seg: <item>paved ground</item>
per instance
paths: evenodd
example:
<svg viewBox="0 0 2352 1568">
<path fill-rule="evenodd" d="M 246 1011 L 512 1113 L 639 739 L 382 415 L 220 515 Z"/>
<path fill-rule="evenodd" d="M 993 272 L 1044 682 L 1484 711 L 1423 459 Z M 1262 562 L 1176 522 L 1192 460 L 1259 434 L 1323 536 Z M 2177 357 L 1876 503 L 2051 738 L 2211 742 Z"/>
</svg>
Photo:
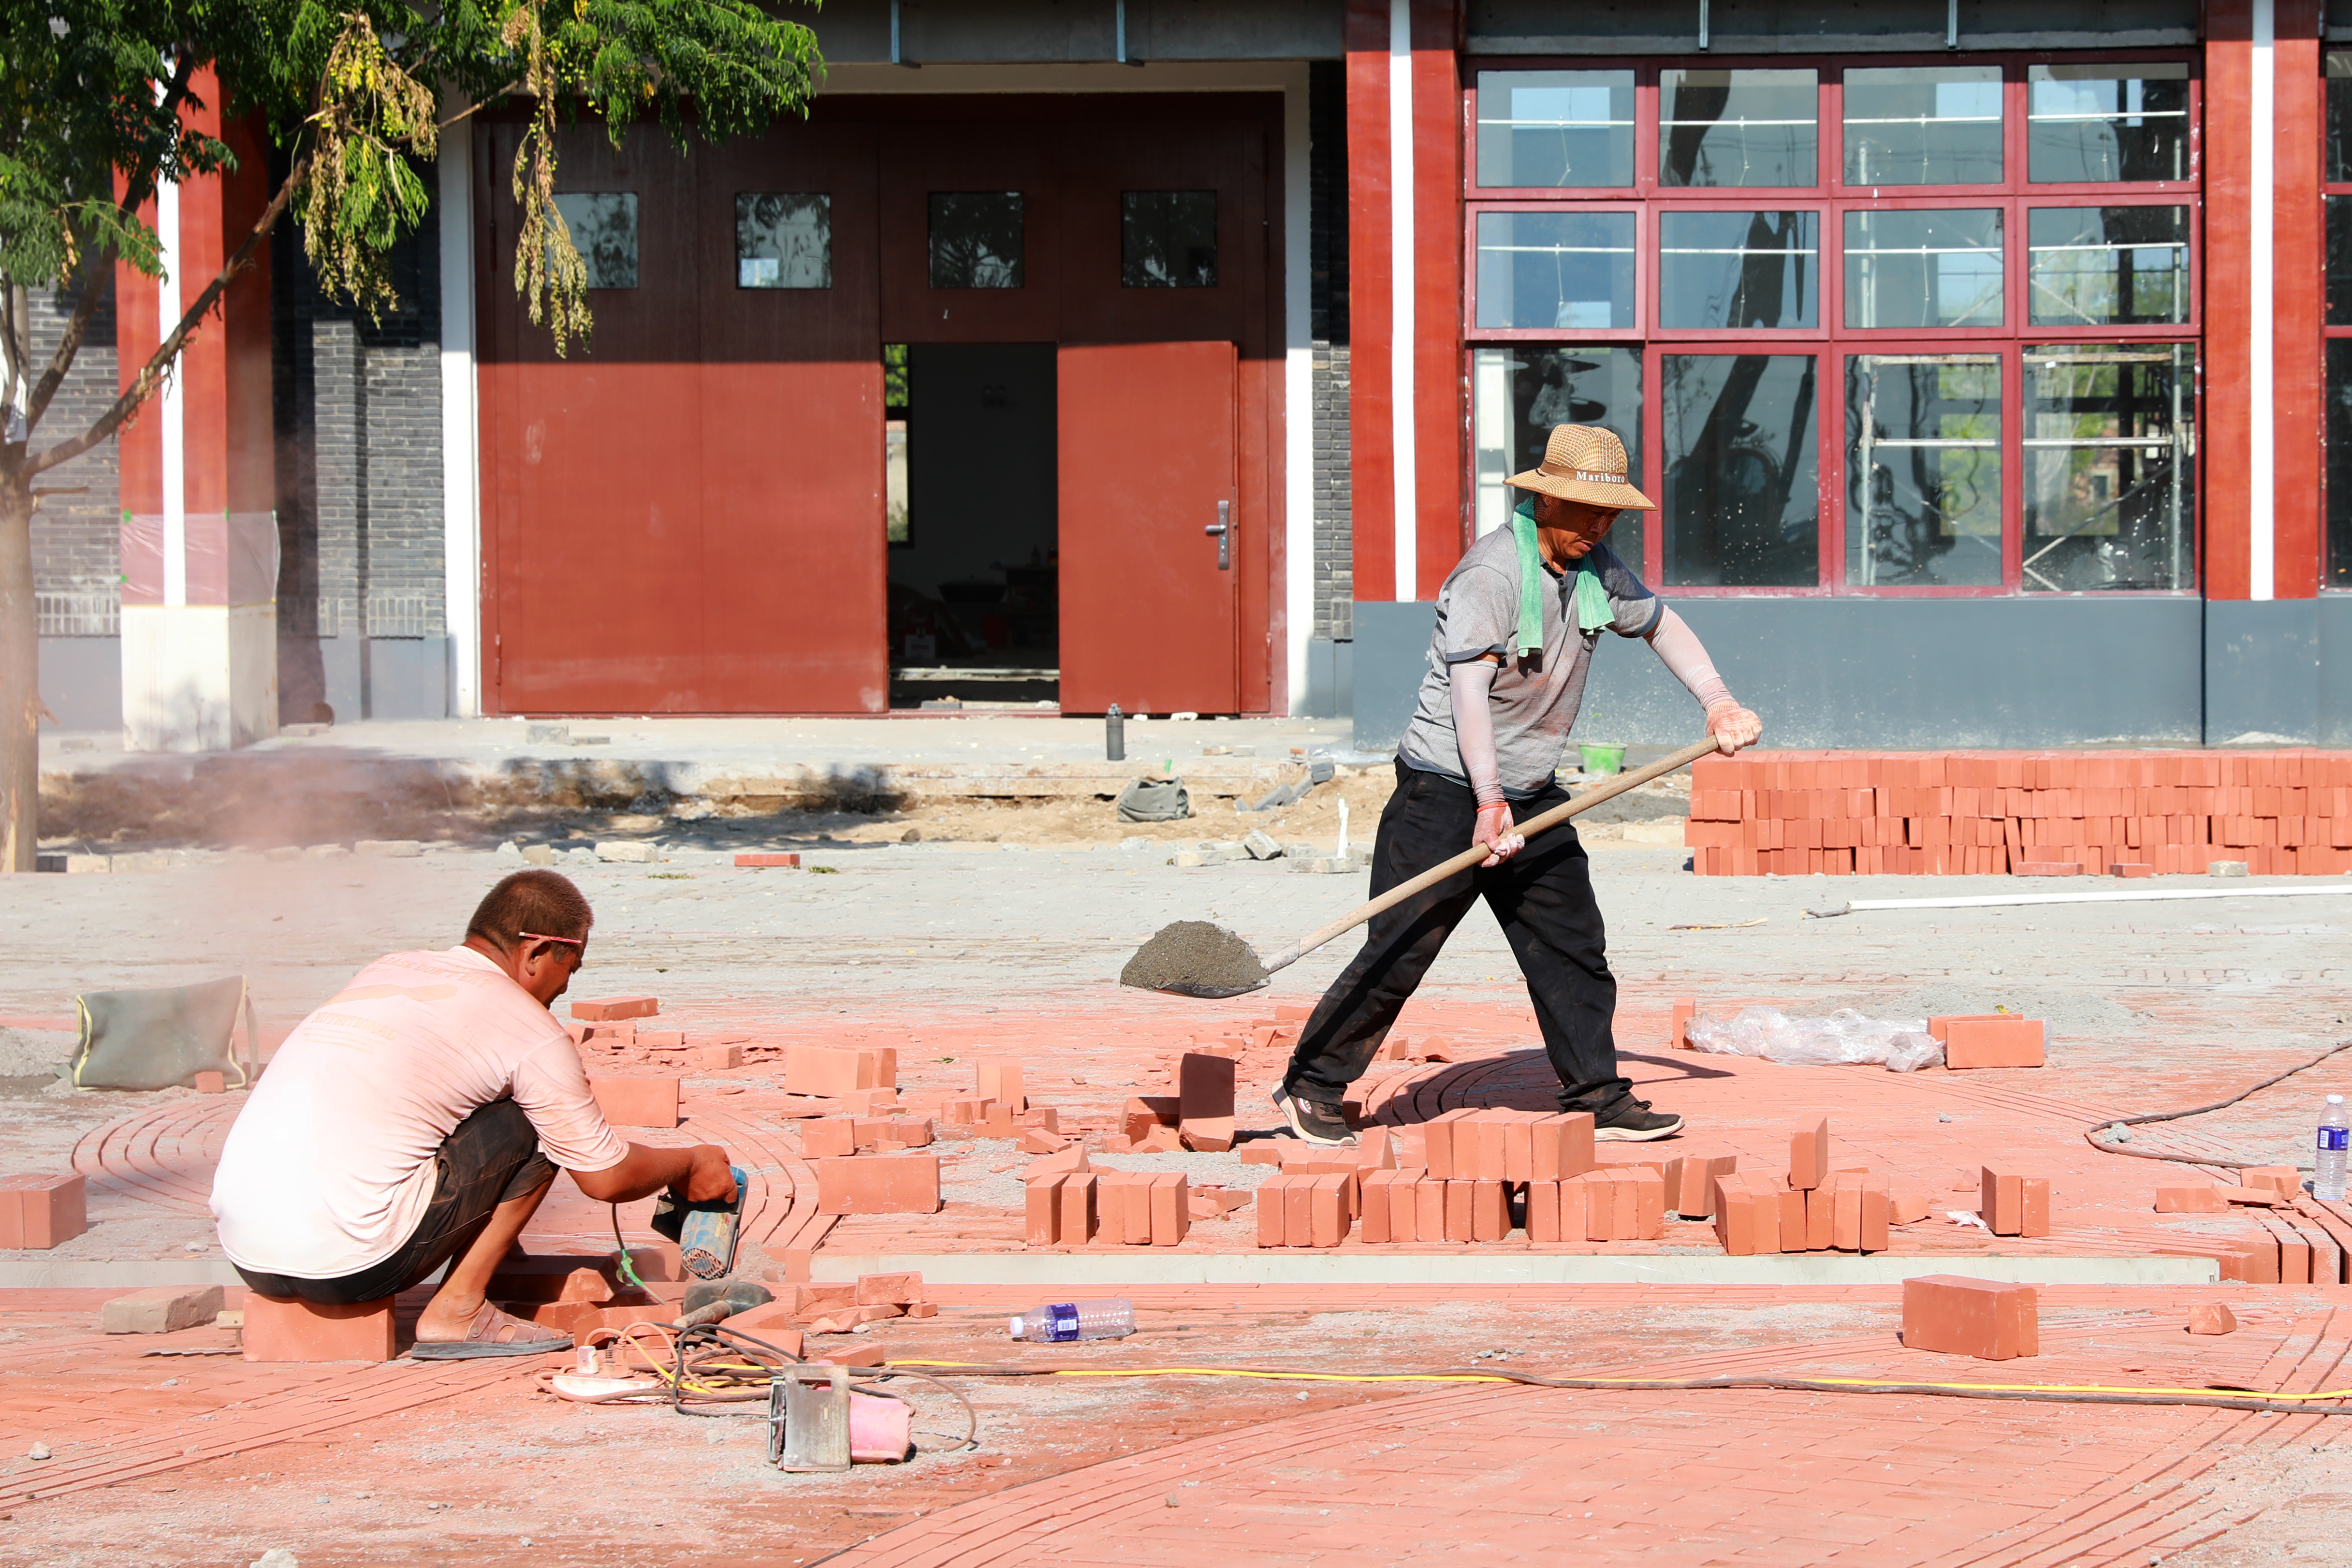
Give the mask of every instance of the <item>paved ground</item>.
<svg viewBox="0 0 2352 1568">
<path fill-rule="evenodd" d="M 0 1455 L 47 1443 L 55 1458 L 0 1460 L 19 1500 L 74 1470 L 93 1489 L 10 1505 L 0 1563 L 245 1563 L 280 1545 L 308 1563 L 809 1560 L 859 1544 L 854 1562 L 1270 1563 L 1580 1555 L 1664 1562 L 2286 1562 L 2352 1523 L 2351 1483 L 2327 1417 L 1771 1394 L 1578 1394 L 1516 1388 L 1177 1379 L 977 1382 L 982 1450 L 828 1480 L 780 1477 L 757 1461 L 756 1425 L 554 1405 L 518 1369 L 249 1368 L 232 1357 L 148 1358 L 89 1332 L 100 1292 L 12 1292 L 0 1299 Z M 1822 900 L 2016 889 L 2007 879 L 1694 879 L 1673 847 L 1594 849 L 1623 992 L 1622 1042 L 1662 1100 L 1759 1158 L 1797 1100 L 1820 1100 L 1877 1165 L 1958 1176 L 1977 1142 L 2070 1140 L 2065 1121 L 2217 1100 L 2347 1035 L 2336 898 L 1803 916 Z M 798 1037 L 895 1043 L 908 1086 L 963 1084 L 974 1047 L 1023 1049 L 1038 1100 L 1095 1115 L 1149 1084 L 1167 1051 L 1314 996 L 1347 952 L 1313 954 L 1255 997 L 1213 1005 L 1119 991 L 1114 974 L 1134 944 L 1171 918 L 1221 918 L 1266 946 L 1346 907 L 1360 881 L 1254 865 L 1178 870 L 1108 823 L 1086 847 L 820 842 L 799 822 L 771 826 L 823 870 L 750 873 L 698 847 L 649 865 L 570 864 L 601 916 L 581 993 L 654 990 L 675 1018 Z M 1496 1349 L 1534 1371 L 1749 1369 L 1999 1381 L 2337 1388 L 2352 1289 L 2242 1287 L 2050 1289 L 2043 1359 L 1991 1369 L 1901 1351 L 1890 1289 L 1590 1288 L 1169 1288 L 1138 1292 L 1148 1331 L 1087 1363 L 1432 1370 Z M 198 1207 L 205 1143 L 233 1099 L 77 1094 L 41 1085 L 78 991 L 247 973 L 269 1030 L 282 1031 L 382 950 L 449 943 L 505 858 L 460 847 L 406 859 L 269 859 L 246 851 L 149 873 L 0 879 L 0 1146 L 9 1169 L 63 1169 L 80 1145 L 103 1176 L 73 1258 L 217 1258 Z M 2052 1020 L 2051 1067 L 1999 1078 L 1723 1064 L 1654 1051 L 1674 995 L 1903 1016 L 2005 1005 Z M 1535 1088 L 1526 1003 L 1492 921 L 1475 916 L 1400 1027 L 1408 1037 L 1461 1036 L 1474 1060 L 1401 1076 L 1390 1096 L 1506 1100 Z M 758 1152 L 770 1242 L 794 1235 L 796 1143 L 772 1084 L 750 1071 L 688 1080 L 689 1121 Z M 2307 1074 L 2178 1136 L 2284 1163 L 2302 1155 L 2320 1095 L 2350 1068 Z M 876 1329 L 896 1358 L 1003 1362 L 1002 1312 L 1030 1302 L 978 1287 L 940 1292 L 941 1317 Z M 967 1144 L 948 1219 L 985 1238 L 1018 1173 L 1005 1145 Z M 2095 1213 L 2122 1215 L 2150 1172 L 2073 1142 L 2059 1171 Z M 2190 1300 L 2234 1304 L 2248 1327 L 2221 1342 L 2180 1333 Z M 104 1129 L 138 1117 L 158 1132 L 110 1164 Z M 602 1210 L 551 1204 L 550 1233 L 592 1234 Z M 1260 1092 L 1276 1064 L 1253 1058 L 1244 1074 Z M 861 1220 L 826 1245 L 887 1229 Z"/>
</svg>

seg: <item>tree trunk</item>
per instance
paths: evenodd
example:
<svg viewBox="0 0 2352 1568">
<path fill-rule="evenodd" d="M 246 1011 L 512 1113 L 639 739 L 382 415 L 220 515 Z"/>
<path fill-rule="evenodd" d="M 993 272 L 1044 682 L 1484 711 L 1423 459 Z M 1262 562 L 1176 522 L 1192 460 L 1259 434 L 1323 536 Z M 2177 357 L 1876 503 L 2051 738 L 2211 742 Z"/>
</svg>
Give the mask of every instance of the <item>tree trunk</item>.
<svg viewBox="0 0 2352 1568">
<path fill-rule="evenodd" d="M 0 872 L 34 872 L 38 837 L 38 656 L 30 529 L 33 507 L 29 479 L 20 474 L 0 476 Z"/>
</svg>

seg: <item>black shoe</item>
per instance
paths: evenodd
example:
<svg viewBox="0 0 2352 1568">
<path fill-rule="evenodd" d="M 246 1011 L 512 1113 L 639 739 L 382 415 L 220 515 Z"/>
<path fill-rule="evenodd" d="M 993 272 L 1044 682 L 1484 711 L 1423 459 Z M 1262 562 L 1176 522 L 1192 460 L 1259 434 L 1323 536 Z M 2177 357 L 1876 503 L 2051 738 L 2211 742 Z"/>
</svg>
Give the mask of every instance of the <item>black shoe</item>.
<svg viewBox="0 0 2352 1568">
<path fill-rule="evenodd" d="M 1271 1100 L 1295 1134 L 1308 1144 L 1330 1147 L 1354 1145 L 1357 1137 L 1342 1117 L 1339 1107 L 1297 1096 L 1286 1087 L 1275 1091 Z"/>
<path fill-rule="evenodd" d="M 1594 1137 L 1596 1141 L 1650 1142 L 1673 1136 L 1683 1129 L 1683 1119 L 1675 1114 L 1651 1111 L 1650 1103 L 1628 1097 L 1608 1110 L 1596 1116 Z"/>
</svg>

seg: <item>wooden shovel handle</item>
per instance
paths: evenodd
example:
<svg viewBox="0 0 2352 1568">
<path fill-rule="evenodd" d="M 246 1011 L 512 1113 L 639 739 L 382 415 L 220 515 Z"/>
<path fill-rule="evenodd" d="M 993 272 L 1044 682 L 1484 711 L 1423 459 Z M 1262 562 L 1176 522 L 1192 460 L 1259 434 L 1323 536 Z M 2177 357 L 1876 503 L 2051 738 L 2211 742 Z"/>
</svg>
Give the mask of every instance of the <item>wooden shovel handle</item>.
<svg viewBox="0 0 2352 1568">
<path fill-rule="evenodd" d="M 1484 846 L 1475 846 L 1360 905 L 1263 961 L 1269 975 L 1402 901 L 1457 874 L 1479 867 L 1490 853 Z M 1620 775 L 1516 826 L 1516 830 L 1529 839 L 1596 805 L 1679 769 L 1719 750 L 1717 741 L 1711 739 L 1696 742 L 1642 768 Z"/>
</svg>

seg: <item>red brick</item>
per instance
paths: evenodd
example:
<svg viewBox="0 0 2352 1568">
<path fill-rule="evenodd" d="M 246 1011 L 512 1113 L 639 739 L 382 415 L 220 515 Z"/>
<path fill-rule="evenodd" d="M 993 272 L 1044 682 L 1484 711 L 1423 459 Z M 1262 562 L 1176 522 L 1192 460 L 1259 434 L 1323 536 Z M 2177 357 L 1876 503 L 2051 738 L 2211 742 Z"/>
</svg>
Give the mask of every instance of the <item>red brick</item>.
<svg viewBox="0 0 2352 1568">
<path fill-rule="evenodd" d="M 1121 1173 L 1117 1190 L 1121 1220 L 1120 1239 L 1124 1245 L 1148 1246 L 1153 1243 L 1153 1173 L 1132 1171 Z"/>
<path fill-rule="evenodd" d="M 1064 1173 L 1057 1190 L 1059 1212 L 1057 1223 L 1059 1238 L 1064 1245 L 1083 1245 L 1095 1238 L 1097 1233 L 1097 1176 L 1089 1170 Z"/>
<path fill-rule="evenodd" d="M 781 1301 L 773 1301 L 733 1315 L 724 1321 L 727 1328 L 736 1332 L 750 1335 L 790 1356 L 798 1357 L 803 1354 L 804 1345 L 803 1335 L 793 1323 L 791 1307 Z"/>
<path fill-rule="evenodd" d="M 1058 1109 L 1052 1107 L 1033 1107 L 1016 1115 L 1016 1124 L 1024 1128 L 1034 1128 L 1057 1133 L 1061 1132 Z"/>
<path fill-rule="evenodd" d="M 810 1162 L 819 1179 L 819 1214 L 935 1213 L 940 1207 L 940 1156 L 933 1154 L 899 1153 Z"/>
<path fill-rule="evenodd" d="M 856 1304 L 855 1283 L 797 1284 L 791 1293 L 795 1320 L 810 1319 L 854 1310 Z"/>
<path fill-rule="evenodd" d="M 1181 1130 L 1183 1145 L 1198 1152 L 1223 1152 L 1233 1147 L 1234 1133 L 1235 1063 L 1231 1058 L 1190 1051 L 1181 1058 L 1179 1074 Z"/>
<path fill-rule="evenodd" d="M 2221 1189 L 2209 1180 L 2183 1180 L 2160 1183 L 2157 1188 L 2154 1207 L 2158 1213 L 2218 1213 L 2225 1211 L 2228 1205 Z"/>
<path fill-rule="evenodd" d="M 2022 1174 L 2011 1169 L 1986 1166 L 1981 1169 L 1979 1215 L 1992 1234 L 1999 1236 L 2021 1236 L 2023 1220 Z"/>
<path fill-rule="evenodd" d="M 809 1159 L 849 1156 L 856 1152 L 856 1121 L 845 1117 L 803 1119 L 800 1123 L 801 1146 L 803 1157 Z"/>
<path fill-rule="evenodd" d="M 1060 1241 L 1060 1186 L 1069 1173 L 1057 1172 L 1025 1183 L 1026 1243 L 1033 1247 L 1051 1246 Z"/>
<path fill-rule="evenodd" d="M 1507 1184 L 1498 1180 L 1479 1180 L 1472 1183 L 1472 1239 L 1482 1242 L 1504 1240 L 1512 1229 Z"/>
<path fill-rule="evenodd" d="M 588 1082 L 602 1114 L 609 1124 L 619 1127 L 673 1128 L 678 1124 L 679 1085 L 676 1078 L 590 1076 Z"/>
<path fill-rule="evenodd" d="M 2154 864 L 2140 862 L 2117 862 L 2109 864 L 2108 874 L 2113 877 L 2126 879 L 2149 878 L 2157 874 Z"/>
<path fill-rule="evenodd" d="M 930 1118 L 897 1118 L 887 1121 L 888 1135 L 886 1142 L 896 1144 L 900 1150 L 927 1147 L 934 1141 L 935 1130 Z"/>
<path fill-rule="evenodd" d="M 2278 1193 L 2270 1188 L 2229 1184 L 2216 1186 L 2214 1191 L 2226 1204 L 2266 1207 L 2276 1207 L 2284 1201 Z"/>
<path fill-rule="evenodd" d="M 1162 1172 L 1152 1175 L 1150 1190 L 1151 1244 L 1161 1247 L 1180 1245 L 1187 1235 L 1191 1222 L 1187 1177 L 1181 1172 Z"/>
<path fill-rule="evenodd" d="M 1302 1142 L 1292 1137 L 1257 1139 L 1242 1145 L 1239 1151 L 1240 1162 L 1246 1164 L 1280 1166 L 1285 1161 L 1286 1145 L 1303 1147 Z"/>
<path fill-rule="evenodd" d="M 1424 1173 L 1414 1183 L 1414 1237 L 1419 1244 L 1441 1243 L 1449 1239 L 1446 1230 L 1446 1194 L 1450 1184 L 1432 1177 Z"/>
<path fill-rule="evenodd" d="M 1294 1247 L 1307 1247 L 1314 1246 L 1314 1175 L 1286 1175 L 1283 1197 L 1285 1245 Z"/>
<path fill-rule="evenodd" d="M 1810 1190 L 1824 1184 L 1829 1171 L 1830 1138 L 1828 1120 L 1824 1118 L 1811 1126 L 1801 1128 L 1791 1136 L 1789 1181 L 1791 1187 Z"/>
<path fill-rule="evenodd" d="M 1360 1131 L 1354 1162 L 1360 1171 L 1392 1170 L 1398 1167 L 1391 1129 L 1385 1127 L 1368 1127 Z"/>
<path fill-rule="evenodd" d="M 1052 1154 L 1070 1147 L 1068 1140 L 1041 1128 L 1031 1127 L 1021 1130 L 1017 1144 L 1020 1152 L 1034 1154 Z"/>
<path fill-rule="evenodd" d="M 1337 1247 L 1348 1236 L 1347 1177 L 1335 1173 L 1309 1178 L 1311 1245 L 1317 1247 Z"/>
<path fill-rule="evenodd" d="M 1858 1185 L 1845 1184 L 1831 1188 L 1832 1217 L 1832 1247 L 1836 1250 L 1859 1253 L 1862 1249 L 1862 1190 Z"/>
<path fill-rule="evenodd" d="M 1723 1190 L 1712 1218 L 1717 1239 L 1727 1256 L 1752 1256 L 1759 1251 L 1759 1233 L 1766 1222 L 1762 1195 L 1737 1184 Z"/>
<path fill-rule="evenodd" d="M 275 1363 L 360 1361 L 381 1362 L 392 1360 L 395 1347 L 393 1298 L 350 1305 L 328 1305 L 247 1291 L 242 1333 L 243 1358 L 248 1362 Z"/>
<path fill-rule="evenodd" d="M 2293 1166 L 2262 1166 L 2242 1168 L 2239 1173 L 2241 1184 L 2247 1186 L 2270 1188 L 2287 1199 L 2293 1199 L 2302 1192 L 2302 1179 L 2299 1170 Z"/>
<path fill-rule="evenodd" d="M 2019 1236 L 2022 1237 L 2046 1237 L 2051 1232 L 2049 1178 L 2026 1176 L 2020 1179 Z"/>
<path fill-rule="evenodd" d="M 1023 1083 L 1023 1063 L 1016 1058 L 983 1058 L 975 1064 L 978 1094 L 983 1099 L 996 1100 L 1016 1113 L 1028 1108 Z"/>
<path fill-rule="evenodd" d="M 1501 1125 L 1504 1163 L 1504 1181 L 1522 1184 L 1532 1178 L 1532 1162 L 1534 1118 L 1514 1111 Z"/>
<path fill-rule="evenodd" d="M 527 1302 L 539 1301 L 603 1302 L 623 1289 L 616 1253 L 593 1256 L 510 1255 L 498 1265 L 486 1290 L 487 1296 L 493 1300 Z"/>
<path fill-rule="evenodd" d="M 1673 1049 L 1686 1050 L 1693 1048 L 1687 1039 L 1686 1026 L 1696 1016 L 1697 1009 L 1696 999 L 1692 997 L 1679 997 L 1673 1000 L 1668 1036 L 1668 1047 Z"/>
<path fill-rule="evenodd" d="M 1907 1225 L 1918 1223 L 1926 1219 L 1932 1208 L 1932 1196 L 1922 1188 L 1895 1188 L 1891 1192 L 1888 1220 L 1894 1225 Z"/>
<path fill-rule="evenodd" d="M 1122 1115 L 1123 1136 L 1131 1142 L 1144 1139 L 1154 1127 L 1176 1127 L 1181 1120 L 1181 1100 L 1177 1097 L 1134 1097 L 1126 1100 Z M 1245 1161 L 1251 1160 L 1251 1151 L 1245 1150 L 1243 1156 Z M 1262 1148 L 1263 1144 L 1252 1144 L 1252 1150 Z"/>
<path fill-rule="evenodd" d="M 1811 1237 L 1810 1189 L 1779 1188 L 1772 1194 L 1779 1212 L 1779 1243 L 1777 1250 L 1785 1253 L 1797 1253 L 1809 1250 Z"/>
<path fill-rule="evenodd" d="M 1955 1018 L 1950 1021 L 1946 1044 L 1946 1067 L 1955 1070 L 1997 1068 L 2038 1068 L 2044 1065 L 2044 1026 L 2040 1019 L 2001 1017 L 1998 1018 Z"/>
<path fill-rule="evenodd" d="M 203 1069 L 194 1074 L 193 1086 L 196 1092 L 206 1094 L 218 1094 L 226 1092 L 226 1087 L 225 1072 Z"/>
<path fill-rule="evenodd" d="M 740 1045 L 710 1045 L 698 1049 L 695 1059 L 697 1067 L 704 1071 L 727 1071 L 742 1066 L 742 1052 Z"/>
<path fill-rule="evenodd" d="M 1456 1147 L 1459 1125 L 1466 1112 L 1458 1109 L 1444 1112 L 1423 1125 L 1427 1168 L 1432 1177 L 1440 1180 L 1453 1180 L 1457 1174 Z"/>
<path fill-rule="evenodd" d="M 1473 1242 L 1475 1221 L 1474 1180 L 1466 1177 L 1454 1177 L 1444 1182 L 1444 1239 L 1449 1242 Z"/>
<path fill-rule="evenodd" d="M 1255 1191 L 1257 1207 L 1256 1245 L 1261 1248 L 1286 1246 L 1284 1191 L 1290 1178 L 1276 1173 L 1261 1183 Z"/>
<path fill-rule="evenodd" d="M 2001 1360 L 2038 1355 L 2038 1293 L 2033 1286 L 1990 1281 L 1952 1275 L 1917 1276 L 1904 1281 L 1903 1342 L 1911 1349 Z"/>
<path fill-rule="evenodd" d="M 854 1287 L 854 1300 L 859 1307 L 887 1306 L 898 1308 L 923 1299 L 922 1276 L 918 1270 L 858 1275 Z"/>
<path fill-rule="evenodd" d="M 574 1000 L 569 1009 L 575 1021 L 614 1021 L 654 1016 L 658 1012 L 658 1000 L 653 996 L 636 995 L 588 1000 Z"/>
<path fill-rule="evenodd" d="M 1532 1243 L 1556 1243 L 1564 1239 L 1561 1230 L 1561 1184 L 1557 1182 L 1530 1182 L 1525 1190 L 1525 1224 L 1528 1238 Z"/>
<path fill-rule="evenodd" d="M 1391 1201 L 1395 1173 L 1392 1170 L 1378 1170 L 1367 1173 L 1361 1180 L 1362 1214 L 1358 1231 L 1359 1238 L 1366 1244 L 1384 1244 L 1391 1241 Z"/>
<path fill-rule="evenodd" d="M 1664 1234 L 1664 1184 L 1661 1173 L 1641 1165 L 1631 1171 L 1619 1173 L 1618 1181 L 1621 1190 L 1631 1189 L 1631 1230 L 1626 1239 L 1654 1240 L 1662 1238 Z"/>
<path fill-rule="evenodd" d="M 1805 1250 L 1827 1250 L 1834 1246 L 1834 1188 L 1826 1184 L 1805 1190 L 1806 1197 Z"/>
<path fill-rule="evenodd" d="M 647 1031 L 640 1028 L 635 1035 L 635 1043 L 641 1047 L 651 1050 L 679 1050 L 685 1047 L 685 1036 L 683 1031 Z"/>
<path fill-rule="evenodd" d="M 1738 1156 L 1732 1152 L 1721 1151 L 1683 1155 L 1670 1160 L 1665 1167 L 1664 1188 L 1670 1206 L 1685 1219 L 1706 1219 L 1712 1217 L 1717 1184 L 1721 1178 L 1738 1171 Z"/>
<path fill-rule="evenodd" d="M 85 1179 L 79 1175 L 19 1174 L 0 1179 L 0 1249 L 49 1249 L 79 1235 L 87 1229 Z"/>
<path fill-rule="evenodd" d="M 2231 1308 L 2220 1301 L 2192 1305 L 2187 1326 L 2187 1332 L 2202 1335 L 2221 1335 L 2234 1332 L 2240 1324 Z"/>
<path fill-rule="evenodd" d="M 801 864 L 801 856 L 796 852 L 739 852 L 734 858 L 734 864 L 739 868 L 797 868 Z"/>
<path fill-rule="evenodd" d="M 1546 1122 L 1558 1125 L 1559 1144 L 1559 1169 L 1562 1180 L 1594 1169 L 1597 1163 L 1594 1145 L 1594 1118 L 1591 1112 L 1563 1112 L 1545 1119 Z"/>
<path fill-rule="evenodd" d="M 1877 1178 L 1861 1188 L 1860 1240 L 1859 1251 L 1869 1253 L 1884 1252 L 1889 1247 L 1890 1191 L 1884 1178 Z"/>
<path fill-rule="evenodd" d="M 786 1047 L 784 1065 L 784 1088 L 789 1093 L 834 1097 L 878 1087 L 874 1079 L 877 1060 L 855 1049 L 798 1044 Z"/>
<path fill-rule="evenodd" d="M 1488 1112 L 1480 1111 L 1454 1123 L 1454 1179 L 1499 1182 L 1505 1178 L 1505 1151 L 1501 1121 Z"/>
</svg>

